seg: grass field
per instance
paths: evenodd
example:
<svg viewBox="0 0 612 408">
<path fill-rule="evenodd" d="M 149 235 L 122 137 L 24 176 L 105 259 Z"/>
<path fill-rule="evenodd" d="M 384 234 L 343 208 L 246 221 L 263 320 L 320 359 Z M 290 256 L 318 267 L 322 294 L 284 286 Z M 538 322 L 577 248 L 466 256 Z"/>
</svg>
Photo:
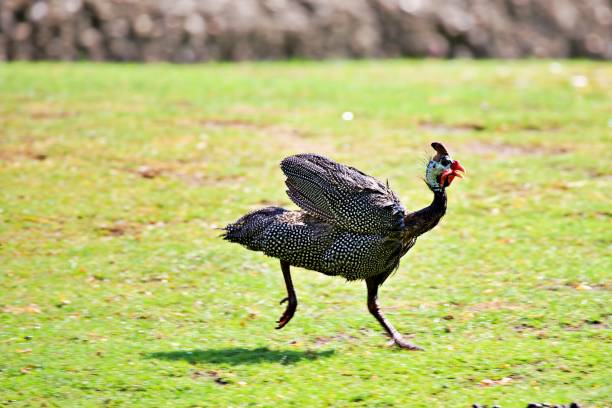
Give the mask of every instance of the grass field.
<svg viewBox="0 0 612 408">
<path fill-rule="evenodd" d="M 586 62 L 500 62 L 366 61 L 358 62 L 182 65 L 0 64 L 0 406 L 281 407 L 468 407 L 474 403 L 523 408 L 528 402 L 579 403 L 587 407 L 612 407 L 610 314 L 612 146 L 612 64 Z M 380 292 L 381 306 L 399 330 L 427 351 L 411 352 L 388 347 L 378 323 L 367 313 L 364 283 L 349 283 L 301 269 L 292 273 L 300 303 L 295 317 L 284 330 L 274 330 L 285 292 L 278 261 L 218 239 L 218 229 L 251 209 L 274 204 L 296 209 L 285 195 L 279 160 L 295 152 L 319 152 L 388 181 L 411 211 L 428 205 L 432 196 L 421 179 L 433 140 L 442 141 L 468 171 L 466 180 L 456 180 L 449 190 L 449 210 L 439 226 L 421 238 Z M 341 114 L 351 111 L 355 119 L 344 121 Z"/>
</svg>

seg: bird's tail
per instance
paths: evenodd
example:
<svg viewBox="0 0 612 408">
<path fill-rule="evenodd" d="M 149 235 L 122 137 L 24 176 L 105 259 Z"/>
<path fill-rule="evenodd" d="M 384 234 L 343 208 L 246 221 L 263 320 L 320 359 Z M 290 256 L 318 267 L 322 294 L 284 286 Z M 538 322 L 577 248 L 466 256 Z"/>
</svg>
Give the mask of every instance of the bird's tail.
<svg viewBox="0 0 612 408">
<path fill-rule="evenodd" d="M 264 250 L 264 245 L 263 234 L 266 230 L 275 220 L 276 216 L 288 211 L 279 207 L 267 207 L 247 214 L 242 217 L 235 222 L 228 225 L 224 228 L 225 232 L 221 236 L 226 240 L 240 244 L 252 250 L 259 251 Z"/>
</svg>

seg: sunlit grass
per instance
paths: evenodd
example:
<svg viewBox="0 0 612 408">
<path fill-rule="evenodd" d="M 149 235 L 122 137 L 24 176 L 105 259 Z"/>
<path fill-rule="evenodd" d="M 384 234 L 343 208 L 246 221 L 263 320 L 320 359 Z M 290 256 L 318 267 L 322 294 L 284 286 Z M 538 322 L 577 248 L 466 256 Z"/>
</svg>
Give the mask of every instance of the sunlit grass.
<svg viewBox="0 0 612 408">
<path fill-rule="evenodd" d="M 0 64 L 0 406 L 331 406 L 466 407 L 474 403 L 517 407 L 539 401 L 610 406 L 610 317 L 611 173 L 612 65 L 604 63 L 499 62 L 367 61 L 361 62 L 170 65 Z M 398 329 L 428 351 L 416 353 L 385 347 L 386 339 L 365 306 L 365 286 L 297 269 L 293 275 L 300 304 L 295 317 L 283 331 L 274 330 L 285 288 L 277 261 L 220 240 L 218 229 L 248 211 L 268 204 L 296 208 L 285 195 L 279 160 L 295 152 L 319 152 L 388 181 L 410 210 L 429 204 L 432 196 L 421 180 L 431 140 L 442 141 L 468 171 L 468 178 L 455 182 L 449 192 L 449 211 L 439 227 L 421 238 L 381 290 L 381 304 Z M 342 120 L 343 112 L 353 112 L 353 120 Z"/>
</svg>

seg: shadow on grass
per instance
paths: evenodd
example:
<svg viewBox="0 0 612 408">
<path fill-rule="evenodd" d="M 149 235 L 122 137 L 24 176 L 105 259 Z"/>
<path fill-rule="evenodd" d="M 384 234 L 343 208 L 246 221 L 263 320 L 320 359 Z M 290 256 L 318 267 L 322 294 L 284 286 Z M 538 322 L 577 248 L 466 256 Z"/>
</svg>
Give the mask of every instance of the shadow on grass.
<svg viewBox="0 0 612 408">
<path fill-rule="evenodd" d="M 335 350 L 319 351 L 277 350 L 271 350 L 266 347 L 252 349 L 236 347 L 236 348 L 206 349 L 184 350 L 165 352 L 159 352 L 149 353 L 147 357 L 156 359 L 176 361 L 183 360 L 193 364 L 205 362 L 209 363 L 238 365 L 243 364 L 253 364 L 274 362 L 287 365 L 296 363 L 303 360 L 314 360 L 325 357 L 329 357 L 334 354 Z"/>
</svg>

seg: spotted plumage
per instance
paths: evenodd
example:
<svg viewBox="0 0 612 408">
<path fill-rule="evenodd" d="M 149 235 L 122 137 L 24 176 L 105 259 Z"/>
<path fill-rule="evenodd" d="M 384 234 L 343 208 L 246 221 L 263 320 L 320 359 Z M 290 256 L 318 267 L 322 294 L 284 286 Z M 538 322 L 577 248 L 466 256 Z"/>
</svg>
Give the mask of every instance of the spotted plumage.
<svg viewBox="0 0 612 408">
<path fill-rule="evenodd" d="M 276 207 L 269 207 L 247 214 L 235 223 L 228 225 L 225 238 L 284 261 L 292 265 L 321 272 L 327 275 L 338 275 L 350 280 L 365 279 L 372 276 L 390 272 L 398 267 L 400 258 L 414 244 L 414 240 L 402 241 L 402 232 L 406 211 L 388 186 L 354 168 L 342 165 L 316 154 L 301 154 L 286 158 L 281 163 L 281 168 L 287 177 L 288 196 L 304 211 L 289 211 Z"/>
<path fill-rule="evenodd" d="M 377 303 L 377 289 L 398 266 L 401 258 L 415 243 L 418 236 L 434 227 L 446 211 L 446 188 L 463 168 L 451 158 L 441 144 L 433 142 L 432 146 L 438 153 L 427 166 L 425 180 L 434 194 L 434 200 L 430 206 L 412 213 L 408 212 L 388 185 L 352 167 L 340 164 L 317 154 L 300 154 L 288 157 L 281 162 L 281 168 L 286 176 L 287 194 L 301 210 L 291 211 L 277 207 L 268 207 L 251 212 L 225 228 L 224 239 L 280 259 L 288 293 L 288 307 L 279 321 L 278 329 L 287 324 L 298 306 L 288 267 L 294 266 L 317 271 L 330 276 L 341 276 L 348 280 L 367 280 L 369 309 L 397 344 L 404 348 L 415 349 L 419 347 L 406 343 L 379 311 Z"/>
</svg>

